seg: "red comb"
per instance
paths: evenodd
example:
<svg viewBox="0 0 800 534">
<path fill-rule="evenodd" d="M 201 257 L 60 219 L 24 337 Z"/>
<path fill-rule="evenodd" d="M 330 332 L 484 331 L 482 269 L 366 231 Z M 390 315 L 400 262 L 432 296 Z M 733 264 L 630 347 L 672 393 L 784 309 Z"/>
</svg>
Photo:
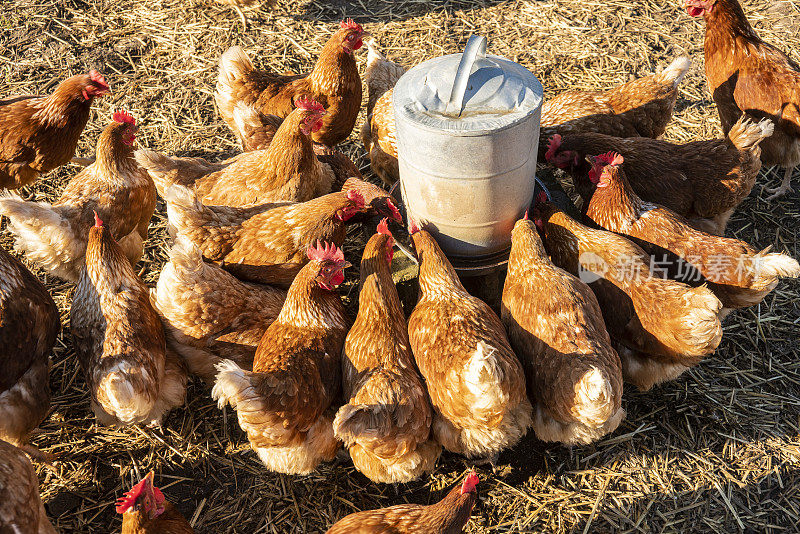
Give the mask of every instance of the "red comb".
<svg viewBox="0 0 800 534">
<path fill-rule="evenodd" d="M 353 201 L 356 206 L 359 210 L 363 208 L 365 204 L 364 196 L 358 191 L 354 189 L 352 189 L 347 192 L 347 199 Z"/>
<path fill-rule="evenodd" d="M 122 514 L 134 505 L 136 501 L 148 484 L 152 485 L 153 475 L 153 471 L 150 471 L 141 481 L 134 486 L 120 498 L 117 500 L 116 507 L 116 512 Z M 160 494 L 160 490 L 156 495 Z M 157 489 L 153 486 L 155 491 Z"/>
<path fill-rule="evenodd" d="M 297 100 L 295 104 L 297 108 L 306 111 L 310 111 L 320 115 L 323 115 L 327 113 L 324 107 L 320 103 L 313 99 L 304 97 Z"/>
<path fill-rule="evenodd" d="M 392 214 L 392 218 L 397 222 L 402 222 L 402 216 L 399 210 L 391 199 L 387 199 L 386 203 L 388 207 Z"/>
<path fill-rule="evenodd" d="M 623 163 L 624 159 L 622 155 L 615 152 L 611 151 L 597 156 L 596 157 L 596 163 L 604 165 L 619 165 Z"/>
<path fill-rule="evenodd" d="M 351 17 L 347 19 L 340 22 L 340 29 L 351 29 L 356 30 L 360 32 L 363 32 L 362 26 L 354 21 Z"/>
<path fill-rule="evenodd" d="M 562 141 L 562 136 L 559 134 L 555 134 L 549 142 L 548 149 L 546 153 L 545 152 L 545 157 L 546 161 L 550 161 L 554 156 L 556 151 L 560 148 Z"/>
<path fill-rule="evenodd" d="M 310 260 L 324 261 L 328 260 L 337 262 L 344 261 L 343 251 L 336 246 L 335 244 L 331 243 L 317 241 L 316 246 L 310 246 L 307 250 L 307 255 Z"/>
<path fill-rule="evenodd" d="M 392 234 L 388 227 L 388 223 L 386 218 L 383 218 L 377 226 L 377 232 L 386 235 L 392 238 Z"/>
<path fill-rule="evenodd" d="M 108 90 L 109 86 L 102 75 L 98 71 L 93 69 L 89 73 L 90 79 L 97 84 Z"/>
<path fill-rule="evenodd" d="M 478 475 L 472 470 L 466 477 L 462 484 L 461 490 L 461 494 L 473 492 L 480 481 Z"/>
<path fill-rule="evenodd" d="M 128 123 L 135 126 L 135 119 L 129 114 L 124 110 L 119 110 L 112 115 L 112 121 L 123 124 Z"/>
<path fill-rule="evenodd" d="M 96 211 L 94 211 L 95 225 L 95 227 L 101 227 L 103 226 L 103 222 L 99 217 Z"/>
<path fill-rule="evenodd" d="M 529 210 L 526 210 L 526 211 L 523 217 L 523 220 L 528 220 L 529 218 Z"/>
</svg>

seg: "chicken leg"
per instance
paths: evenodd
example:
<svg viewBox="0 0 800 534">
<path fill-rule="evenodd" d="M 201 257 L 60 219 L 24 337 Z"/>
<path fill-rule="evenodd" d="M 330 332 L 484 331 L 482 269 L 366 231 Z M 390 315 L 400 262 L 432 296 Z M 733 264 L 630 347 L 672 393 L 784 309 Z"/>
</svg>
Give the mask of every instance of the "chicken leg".
<svg viewBox="0 0 800 534">
<path fill-rule="evenodd" d="M 775 199 L 783 196 L 789 192 L 792 192 L 793 190 L 791 186 L 791 177 L 795 167 L 790 167 L 785 170 L 784 178 L 780 186 L 776 188 L 765 188 L 766 193 L 767 192 L 772 194 L 764 200 L 771 201 Z"/>
</svg>

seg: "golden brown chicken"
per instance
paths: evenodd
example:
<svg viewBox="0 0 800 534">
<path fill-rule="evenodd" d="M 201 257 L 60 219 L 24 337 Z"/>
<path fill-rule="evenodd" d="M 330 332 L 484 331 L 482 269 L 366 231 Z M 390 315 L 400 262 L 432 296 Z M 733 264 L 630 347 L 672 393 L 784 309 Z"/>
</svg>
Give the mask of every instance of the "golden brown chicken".
<svg viewBox="0 0 800 534">
<path fill-rule="evenodd" d="M 595 132 L 620 137 L 646 137 L 655 139 L 664 133 L 667 124 L 671 118 L 678 94 L 678 86 L 692 64 L 688 57 L 678 57 L 660 73 L 643 77 L 606 91 L 576 90 L 566 91 L 543 102 L 540 138 L 540 158 L 546 148 L 548 140 L 556 134 Z"/>
<path fill-rule="evenodd" d="M 247 434 L 252 447 L 269 470 L 289 474 L 307 474 L 315 470 L 320 462 L 332 460 L 341 444 L 333 434 L 331 404 L 341 390 L 341 352 L 350 323 L 335 288 L 344 280 L 343 269 L 349 266 L 340 250 L 333 244 L 308 248 L 309 262 L 298 274 L 289 290 L 286 301 L 279 316 L 267 329 L 258 346 L 252 371 L 243 369 L 228 359 L 217 365 L 218 373 L 212 395 L 221 407 L 229 404 L 236 409 L 240 426 Z"/>
<path fill-rule="evenodd" d="M 196 188 L 197 194 L 205 204 L 239 207 L 252 206 L 268 202 L 285 201 L 302 202 L 329 193 L 336 177 L 329 165 L 321 163 L 314 152 L 310 136 L 313 130 L 319 128 L 325 111 L 318 103 L 308 100 L 300 100 L 297 107 L 280 126 L 268 148 L 244 153 L 216 165 L 198 158 L 172 158 L 150 150 L 138 150 L 135 158 L 149 172 L 162 195 L 165 189 L 173 184 Z"/>
<path fill-rule="evenodd" d="M 335 435 L 344 442 L 357 469 L 375 482 L 390 483 L 408 482 L 433 469 L 442 447 L 430 436 L 432 412 L 429 398 L 415 365 L 409 344 L 406 321 L 390 270 L 394 241 L 385 218 L 378 224 L 378 232 L 367 243 L 361 259 L 361 285 L 358 314 L 344 344 L 342 378 L 344 398 L 348 402 L 338 410 L 333 425 Z"/>
<path fill-rule="evenodd" d="M 139 279 L 107 227 L 96 217 L 95 225 L 90 230 L 86 253 L 86 263 L 81 272 L 70 311 L 70 325 L 76 352 L 90 391 L 92 409 L 102 424 L 129 424 L 144 423 L 159 425 L 163 417 L 173 408 L 182 404 L 185 396 L 187 377 L 183 363 L 177 355 L 166 349 L 163 326 L 158 315 L 150 303 L 148 289 Z"/>
<path fill-rule="evenodd" d="M 192 373 L 199 375 L 208 383 L 213 383 L 217 372 L 215 366 L 224 359 L 230 359 L 243 369 L 252 370 L 253 360 L 258 343 L 268 327 L 277 317 L 286 298 L 286 291 L 270 286 L 243 282 L 214 264 L 204 262 L 200 250 L 185 238 L 179 235 L 169 253 L 170 260 L 161 271 L 155 292 L 151 293 L 153 304 L 163 318 L 168 345 L 181 355 Z"/>
<path fill-rule="evenodd" d="M 478 476 L 471 471 L 460 486 L 456 486 L 440 501 L 432 505 L 402 504 L 380 509 L 353 513 L 340 520 L 329 529 L 326 534 L 460 534 L 468 522 L 474 505 L 478 499 L 476 487 L 479 482 Z"/>
<path fill-rule="evenodd" d="M 800 266 L 796 260 L 785 254 L 768 252 L 770 247 L 759 252 L 743 241 L 708 234 L 694 228 L 682 217 L 669 209 L 642 201 L 632 189 L 623 171 L 624 157 L 613 154 L 610 163 L 602 169 L 586 213 L 589 218 L 606 229 L 632 237 L 648 253 L 665 262 L 672 276 L 690 275 L 697 271 L 707 280 L 708 286 L 723 304 L 722 317 L 732 309 L 756 305 L 776 286 L 781 278 L 800 276 Z"/>
<path fill-rule="evenodd" d="M 396 136 L 392 100 L 393 88 L 399 78 L 405 73 L 406 69 L 400 65 L 385 58 L 378 49 L 374 39 L 370 39 L 367 43 L 368 48 L 367 67 L 364 75 L 368 90 L 367 115 L 360 132 L 360 136 L 371 162 L 371 167 L 374 173 L 381 178 L 386 185 L 390 186 L 399 179 L 396 145 Z"/>
<path fill-rule="evenodd" d="M 340 23 L 340 29 L 333 34 L 321 52 L 312 71 L 304 75 L 282 75 L 270 72 L 256 70 L 245 52 L 238 46 L 231 47 L 220 58 L 219 74 L 215 94 L 215 101 L 224 120 L 241 141 L 242 136 L 233 117 L 233 109 L 239 101 L 251 105 L 261 112 L 284 118 L 290 114 L 300 98 L 312 98 L 321 103 L 328 111 L 321 127 L 313 133 L 313 140 L 331 147 L 346 139 L 351 133 L 361 106 L 362 89 L 354 54 L 363 44 L 362 38 L 368 35 L 360 25 L 349 19 Z"/>
<path fill-rule="evenodd" d="M 138 129 L 133 118 L 123 110 L 114 114 L 110 125 L 105 128 L 97 142 L 96 161 L 72 178 L 58 200 L 51 205 L 45 202 L 25 201 L 12 193 L 0 198 L 0 213 L 10 218 L 9 228 L 16 236 L 16 247 L 26 253 L 27 257 L 55 275 L 70 281 L 77 281 L 84 259 L 89 229 L 94 221 L 93 212 L 97 212 L 107 223 L 112 234 L 119 237 L 119 244 L 131 263 L 136 264 L 143 252 L 143 245 L 148 233 L 148 226 L 156 204 L 156 191 L 154 183 L 133 157 L 135 137 Z"/>
<path fill-rule="evenodd" d="M 574 220 L 550 202 L 536 202 L 536 224 L 541 226 L 546 248 L 554 264 L 581 278 L 594 292 L 603 314 L 604 322 L 622 362 L 625 378 L 644 391 L 656 384 L 676 378 L 716 349 L 722 337 L 722 330 L 718 314 L 723 306 L 707 287 L 692 287 L 677 281 L 663 278 L 657 270 L 651 270 L 651 257 L 635 244 L 622 236 L 604 230 L 588 228 Z"/>
<path fill-rule="evenodd" d="M 775 124 L 775 134 L 762 144 L 762 162 L 766 165 L 778 165 L 786 169 L 781 186 L 766 191 L 773 193 L 767 200 L 771 200 L 791 191 L 791 174 L 800 163 L 800 66 L 783 52 L 759 38 L 736 0 L 685 0 L 687 11 L 693 17 L 703 16 L 706 24 L 704 50 L 707 81 L 717 107 L 723 130 L 727 134 L 743 112 L 757 120 L 767 117 Z"/>
<path fill-rule="evenodd" d="M 363 197 L 356 191 L 332 193 L 303 203 L 289 204 L 266 204 L 251 208 L 235 208 L 219 206 L 204 206 L 190 190 L 177 184 L 169 187 L 165 192 L 169 222 L 173 234 L 183 236 L 200 249 L 204 257 L 215 262 L 242 280 L 288 287 L 307 260 L 305 250 L 318 240 L 330 241 L 339 246 L 343 243 L 346 233 L 346 225 L 353 216 L 365 208 Z"/>
<path fill-rule="evenodd" d="M 49 370 L 49 356 L 61 327 L 58 311 L 54 302 L 41 282 L 20 262 L 0 246 L 0 348 L 0 435 L 0 439 L 25 448 L 35 455 L 35 450 L 26 446 L 31 432 L 43 421 L 50 407 Z"/>
<path fill-rule="evenodd" d="M 194 531 L 189 523 L 183 516 L 165 497 L 159 488 L 154 485 L 154 475 L 151 470 L 142 480 L 125 493 L 124 497 L 119 498 L 115 508 L 117 513 L 122 514 L 122 534 L 194 534 Z"/>
<path fill-rule="evenodd" d="M 58 534 L 47 518 L 39 493 L 38 479 L 31 463 L 22 450 L 0 439 L 0 532 L 11 534 Z"/>
<path fill-rule="evenodd" d="M 576 277 L 553 265 L 549 259 L 533 222 L 524 218 L 516 223 L 512 232 L 512 245 L 502 298 L 501 315 L 512 345 L 525 365 L 529 395 L 534 402 L 534 429 L 540 440 L 561 442 L 567 445 L 588 444 L 615 430 L 625 416 L 625 410 L 621 408 L 622 390 L 622 375 L 620 359 L 611 344 L 597 300 L 591 290 Z"/>
<path fill-rule="evenodd" d="M 433 431 L 435 437 L 447 450 L 473 458 L 478 457 L 494 461 L 502 450 L 512 447 L 524 436 L 531 425 L 531 405 L 526 395 L 524 370 L 508 343 L 503 325 L 489 306 L 466 291 L 453 268 L 431 235 L 412 224 L 412 238 L 419 261 L 420 298 L 408 321 L 409 338 L 416 362 L 425 380 L 434 410 Z"/>
<path fill-rule="evenodd" d="M 260 150 L 268 148 L 283 120 L 274 115 L 265 115 L 251 106 L 238 102 L 234 108 L 234 118 L 243 138 L 242 146 L 245 151 Z M 331 190 L 339 190 L 344 182 L 351 177 L 362 178 L 360 171 L 349 157 L 336 148 L 313 142 L 313 148 L 314 152 L 325 170 L 329 168 L 333 176 Z"/>
<path fill-rule="evenodd" d="M 92 70 L 87 74 L 70 77 L 58 85 L 50 96 L 20 96 L 0 99 L 0 188 L 15 189 L 32 183 L 38 176 L 67 163 L 73 158 L 79 138 L 89 119 L 91 105 L 95 97 L 100 97 L 108 92 L 109 86 L 99 72 Z"/>
<path fill-rule="evenodd" d="M 578 192 L 587 206 L 600 171 L 587 162 L 587 156 L 614 152 L 621 153 L 626 161 L 626 173 L 635 192 L 645 200 L 660 204 L 690 219 L 697 227 L 722 236 L 728 220 L 738 205 L 749 195 L 761 167 L 761 143 L 773 133 L 773 125 L 768 119 L 754 124 L 743 116 L 724 139 L 696 141 L 680 145 L 658 140 L 640 137 L 622 138 L 593 133 L 582 133 L 553 136 L 545 156 L 548 162 L 569 172 Z"/>
</svg>

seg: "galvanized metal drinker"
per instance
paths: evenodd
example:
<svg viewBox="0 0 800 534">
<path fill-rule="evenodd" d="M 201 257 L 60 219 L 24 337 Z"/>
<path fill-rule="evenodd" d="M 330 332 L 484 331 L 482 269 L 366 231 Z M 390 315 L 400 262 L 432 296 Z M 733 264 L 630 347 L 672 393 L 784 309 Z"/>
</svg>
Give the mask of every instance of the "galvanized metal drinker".
<svg viewBox="0 0 800 534">
<path fill-rule="evenodd" d="M 533 196 L 543 89 L 536 77 L 521 65 L 500 57 L 486 54 L 487 40 L 482 36 L 471 36 L 463 54 L 454 54 L 425 61 L 405 73 L 396 84 L 393 98 L 402 199 L 409 217 L 425 225 L 454 264 L 464 260 L 472 263 L 506 254 L 510 246 L 510 233 L 515 223 L 529 207 Z"/>
</svg>

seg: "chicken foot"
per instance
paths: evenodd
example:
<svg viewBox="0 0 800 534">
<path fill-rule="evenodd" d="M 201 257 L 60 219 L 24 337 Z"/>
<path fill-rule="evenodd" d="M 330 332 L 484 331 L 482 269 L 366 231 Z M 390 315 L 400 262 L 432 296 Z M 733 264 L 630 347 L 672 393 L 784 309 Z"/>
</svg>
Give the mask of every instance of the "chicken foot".
<svg viewBox="0 0 800 534">
<path fill-rule="evenodd" d="M 764 200 L 771 201 L 775 199 L 783 196 L 788 193 L 793 191 L 793 188 L 791 186 L 791 177 L 795 167 L 790 167 L 785 170 L 784 178 L 781 185 L 776 188 L 765 188 L 766 193 L 771 193 L 771 195 Z"/>
</svg>

